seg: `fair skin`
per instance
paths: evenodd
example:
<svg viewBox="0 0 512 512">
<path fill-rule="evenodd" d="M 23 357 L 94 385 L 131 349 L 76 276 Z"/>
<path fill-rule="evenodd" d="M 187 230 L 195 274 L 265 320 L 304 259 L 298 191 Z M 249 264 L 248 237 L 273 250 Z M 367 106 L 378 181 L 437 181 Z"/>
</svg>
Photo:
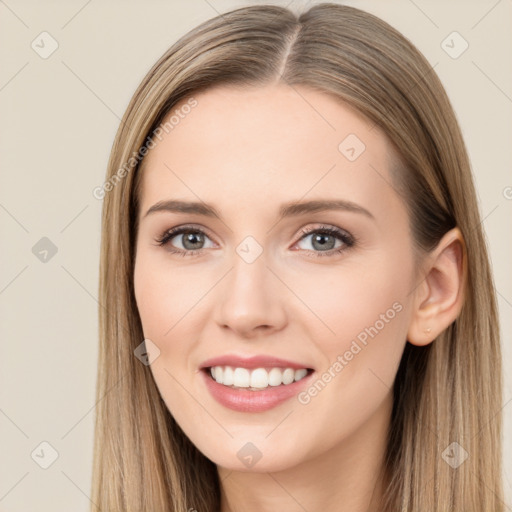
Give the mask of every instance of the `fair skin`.
<svg viewBox="0 0 512 512">
<path fill-rule="evenodd" d="M 199 450 L 217 465 L 222 491 L 221 512 L 312 511 L 377 512 L 385 481 L 380 478 L 392 405 L 392 386 L 406 341 L 419 345 L 428 344 L 456 318 L 462 305 L 463 247 L 459 229 L 450 230 L 419 268 L 409 230 L 409 217 L 403 200 L 395 190 L 390 172 L 391 148 L 383 133 L 353 111 L 331 97 L 308 88 L 276 85 L 246 89 L 222 86 L 194 95 L 199 104 L 145 156 L 134 277 L 136 299 L 145 335 L 161 351 L 150 367 L 159 391 L 176 421 Z M 316 382 L 369 326 L 377 326 L 377 332 L 329 382 L 306 403 L 293 398 L 269 410 L 257 413 L 234 411 L 218 403 L 207 390 L 198 368 L 204 360 L 228 353 L 242 355 L 264 354 L 302 362 L 314 370 Z M 304 213 L 279 219 L 278 212 L 283 202 L 336 199 L 352 202 L 368 213 L 347 209 Z M 222 218 L 161 210 L 145 215 L 154 204 L 171 199 L 212 204 Z M 194 241 L 179 233 L 160 247 L 156 241 L 166 230 L 187 224 L 205 234 Z M 367 148 L 352 162 L 337 147 L 350 134 L 355 134 Z M 237 247 L 248 235 L 254 238 L 263 252 L 250 264 L 237 253 Z M 325 248 L 317 242 L 320 226 L 335 227 L 349 233 L 356 240 L 352 246 L 328 233 Z M 250 441 L 262 455 L 249 469 L 236 453 Z M 170 251 L 192 252 L 196 248 L 196 255 L 183 257 Z M 314 234 L 303 235 L 301 227 Z"/>
</svg>

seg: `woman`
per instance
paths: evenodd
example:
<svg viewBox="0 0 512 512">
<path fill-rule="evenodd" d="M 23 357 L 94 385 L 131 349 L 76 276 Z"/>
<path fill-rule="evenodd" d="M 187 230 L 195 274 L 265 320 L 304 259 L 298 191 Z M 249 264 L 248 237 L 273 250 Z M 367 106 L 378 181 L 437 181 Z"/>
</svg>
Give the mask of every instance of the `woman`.
<svg viewBox="0 0 512 512">
<path fill-rule="evenodd" d="M 100 345 L 93 501 L 100 510 L 153 511 L 331 510 L 370 511 L 501 511 L 501 360 L 494 290 L 467 153 L 455 115 L 439 79 L 419 51 L 399 33 L 377 17 L 351 7 L 325 3 L 313 7 L 299 16 L 277 6 L 256 6 L 235 10 L 205 22 L 180 39 L 151 69 L 131 99 L 114 143 L 105 182 L 100 283 Z"/>
</svg>

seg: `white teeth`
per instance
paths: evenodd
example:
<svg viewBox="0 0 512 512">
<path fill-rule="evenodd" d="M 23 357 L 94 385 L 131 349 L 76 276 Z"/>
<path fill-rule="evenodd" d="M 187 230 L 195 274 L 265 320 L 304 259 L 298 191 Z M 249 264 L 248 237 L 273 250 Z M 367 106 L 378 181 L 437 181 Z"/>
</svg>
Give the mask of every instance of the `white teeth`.
<svg viewBox="0 0 512 512">
<path fill-rule="evenodd" d="M 219 383 L 223 383 L 223 368 L 221 367 L 216 367 L 215 372 L 215 380 Z"/>
<path fill-rule="evenodd" d="M 250 387 L 250 374 L 248 370 L 244 368 L 235 368 L 233 376 L 234 385 L 237 387 Z M 223 384 L 222 380 L 220 381 L 218 380 L 216 381 Z"/>
<path fill-rule="evenodd" d="M 297 369 L 299 370 L 295 370 L 295 374 L 294 377 L 295 381 L 301 380 L 301 379 L 307 375 L 307 369 Z"/>
<path fill-rule="evenodd" d="M 268 387 L 269 383 L 269 376 L 266 370 L 262 368 L 259 368 L 252 371 L 250 377 L 250 386 L 256 388 L 264 388 Z"/>
<path fill-rule="evenodd" d="M 225 367 L 223 375 L 223 384 L 226 385 L 233 385 L 234 381 L 234 373 L 232 368 L 230 367 Z"/>
<path fill-rule="evenodd" d="M 278 368 L 272 368 L 269 373 L 268 380 L 269 384 L 272 386 L 277 386 L 282 384 L 282 371 Z"/>
<path fill-rule="evenodd" d="M 289 384 L 293 382 L 294 382 L 295 371 L 293 369 L 289 368 L 287 368 L 283 373 L 283 384 Z"/>
<path fill-rule="evenodd" d="M 287 368 L 283 369 L 274 367 L 268 371 L 264 368 L 259 368 L 251 370 L 239 367 L 235 368 L 228 366 L 218 366 L 210 368 L 210 372 L 213 378 L 217 383 L 236 388 L 249 388 L 253 390 L 264 389 L 271 386 L 287 385 L 300 380 L 306 376 L 308 372 L 306 368 L 296 370 L 291 368 Z"/>
</svg>

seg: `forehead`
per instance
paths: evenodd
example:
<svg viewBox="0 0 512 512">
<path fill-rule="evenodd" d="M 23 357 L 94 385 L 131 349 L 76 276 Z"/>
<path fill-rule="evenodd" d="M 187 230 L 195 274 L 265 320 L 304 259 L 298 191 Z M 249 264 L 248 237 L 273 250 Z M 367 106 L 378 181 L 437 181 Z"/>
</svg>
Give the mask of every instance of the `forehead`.
<svg viewBox="0 0 512 512">
<path fill-rule="evenodd" d="M 194 104 L 189 98 L 177 104 L 162 123 L 166 128 L 145 157 L 142 181 L 142 210 L 161 199 L 174 198 L 200 200 L 232 207 L 235 212 L 254 198 L 260 199 L 250 207 L 265 206 L 289 200 L 296 200 L 306 195 L 308 199 L 341 197 L 363 203 L 378 200 L 385 206 L 386 195 L 396 194 L 391 186 L 390 166 L 394 155 L 386 136 L 366 118 L 339 100 L 327 94 L 301 86 L 280 85 L 260 87 L 217 86 L 193 96 Z"/>
</svg>

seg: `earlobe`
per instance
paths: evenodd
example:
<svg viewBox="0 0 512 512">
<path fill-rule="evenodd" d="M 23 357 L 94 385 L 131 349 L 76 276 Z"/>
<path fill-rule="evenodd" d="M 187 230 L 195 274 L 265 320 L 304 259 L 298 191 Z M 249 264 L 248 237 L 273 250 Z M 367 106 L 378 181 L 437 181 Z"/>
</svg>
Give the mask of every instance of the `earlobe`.
<svg viewBox="0 0 512 512">
<path fill-rule="evenodd" d="M 463 303 L 466 277 L 466 252 L 464 240 L 462 234 L 458 228 L 454 228 L 445 234 L 436 247 L 426 258 L 427 265 L 424 271 L 424 279 L 415 291 L 414 307 L 408 333 L 408 340 L 411 344 L 422 346 L 429 344 L 442 332 L 453 323 L 461 311 Z"/>
</svg>

